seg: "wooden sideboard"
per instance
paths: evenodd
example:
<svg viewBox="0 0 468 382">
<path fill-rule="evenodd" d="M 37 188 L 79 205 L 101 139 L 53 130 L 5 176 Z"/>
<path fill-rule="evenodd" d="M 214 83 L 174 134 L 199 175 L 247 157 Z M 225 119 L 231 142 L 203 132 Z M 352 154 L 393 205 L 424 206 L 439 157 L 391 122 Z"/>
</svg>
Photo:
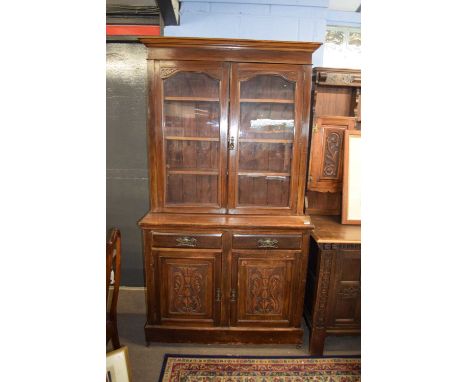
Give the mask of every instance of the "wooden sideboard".
<svg viewBox="0 0 468 382">
<path fill-rule="evenodd" d="M 323 353 L 325 339 L 327 335 L 360 335 L 361 307 L 360 301 L 361 275 L 361 231 L 360 226 L 350 226 L 340 224 L 340 218 L 336 216 L 311 216 L 311 220 L 315 228 L 312 232 L 311 249 L 309 256 L 308 273 L 304 309 L 304 316 L 310 331 L 309 348 L 311 355 L 322 355 Z"/>
</svg>

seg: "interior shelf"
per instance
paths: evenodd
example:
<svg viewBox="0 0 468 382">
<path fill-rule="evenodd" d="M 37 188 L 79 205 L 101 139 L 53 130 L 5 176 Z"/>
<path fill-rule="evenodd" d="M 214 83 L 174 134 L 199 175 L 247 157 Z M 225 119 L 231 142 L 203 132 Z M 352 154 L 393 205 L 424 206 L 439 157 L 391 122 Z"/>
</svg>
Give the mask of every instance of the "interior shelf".
<svg viewBox="0 0 468 382">
<path fill-rule="evenodd" d="M 239 170 L 238 173 L 239 176 L 253 176 L 274 177 L 289 177 L 292 175 L 288 172 L 273 172 L 257 171 L 249 170 L 243 171 L 245 170 Z"/>
<path fill-rule="evenodd" d="M 201 137 L 181 136 L 166 136 L 165 139 L 168 140 L 188 141 L 202 141 L 215 142 L 219 142 L 219 138 Z"/>
<path fill-rule="evenodd" d="M 174 169 L 170 169 L 172 170 L 167 170 L 167 173 L 171 175 L 218 175 L 218 171 L 216 170 L 208 170 L 188 169 L 180 169 L 178 170 Z"/>
<path fill-rule="evenodd" d="M 247 129 L 243 129 L 241 130 L 245 133 L 264 134 L 282 134 L 293 133 L 293 130 L 263 130 Z"/>
<path fill-rule="evenodd" d="M 292 144 L 293 142 L 293 140 L 283 139 L 278 139 L 258 138 L 241 138 L 240 137 L 239 142 L 254 143 L 275 143 L 288 144 Z"/>
<path fill-rule="evenodd" d="M 249 103 L 271 103 L 290 104 L 294 104 L 296 100 L 289 99 L 269 98 L 254 99 L 252 98 L 242 98 L 241 97 L 240 102 Z"/>
<path fill-rule="evenodd" d="M 163 98 L 166 101 L 187 101 L 191 102 L 198 101 L 215 102 L 219 102 L 219 98 L 205 97 L 187 97 L 171 96 L 167 96 Z"/>
</svg>

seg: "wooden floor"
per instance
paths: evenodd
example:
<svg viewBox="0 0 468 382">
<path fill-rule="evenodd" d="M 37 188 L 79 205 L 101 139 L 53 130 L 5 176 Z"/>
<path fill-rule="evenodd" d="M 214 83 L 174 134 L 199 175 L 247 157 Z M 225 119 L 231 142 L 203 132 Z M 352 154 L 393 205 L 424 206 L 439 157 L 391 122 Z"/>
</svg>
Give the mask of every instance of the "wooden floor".
<svg viewBox="0 0 468 382">
<path fill-rule="evenodd" d="M 118 326 L 121 344 L 128 346 L 133 382 L 157 382 L 165 353 L 212 355 L 241 355 L 264 356 L 302 356 L 307 355 L 309 330 L 305 326 L 304 345 L 299 349 L 294 345 L 250 345 L 246 346 L 232 345 L 205 345 L 171 344 L 152 343 L 150 347 L 146 347 L 143 328 L 146 320 L 145 311 L 144 290 L 140 288 L 124 288 L 120 289 L 118 308 Z M 360 338 L 346 337 L 328 337 L 325 346 L 325 355 L 353 355 L 360 354 Z"/>
</svg>

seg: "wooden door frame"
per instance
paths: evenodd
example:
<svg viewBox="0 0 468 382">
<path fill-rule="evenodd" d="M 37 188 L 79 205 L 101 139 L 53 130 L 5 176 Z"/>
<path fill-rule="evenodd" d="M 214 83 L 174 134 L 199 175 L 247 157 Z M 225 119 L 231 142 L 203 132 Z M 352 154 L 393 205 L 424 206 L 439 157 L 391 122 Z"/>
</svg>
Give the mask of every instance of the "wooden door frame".
<svg viewBox="0 0 468 382">
<path fill-rule="evenodd" d="M 229 158 L 228 165 L 229 170 L 228 183 L 228 214 L 251 214 L 274 215 L 289 215 L 302 214 L 298 207 L 303 206 L 303 202 L 298 203 L 298 192 L 300 182 L 301 164 L 304 160 L 302 140 L 307 138 L 308 127 L 303 126 L 303 97 L 304 83 L 303 66 L 290 64 L 267 64 L 245 63 L 233 63 L 231 67 L 230 86 L 230 112 L 229 139 L 234 138 L 235 148 L 228 153 Z M 295 120 L 293 148 L 293 155 L 291 165 L 289 197 L 288 207 L 264 207 L 250 206 L 242 207 L 238 206 L 238 178 L 239 144 L 240 98 L 240 83 L 257 75 L 278 75 L 291 82 L 295 82 L 295 89 L 294 116 Z"/>
<path fill-rule="evenodd" d="M 170 60 L 166 61 L 155 61 L 151 64 L 152 60 L 148 60 L 149 85 L 148 110 L 148 149 L 150 174 L 149 174 L 151 190 L 156 190 L 156 192 L 150 192 L 151 198 L 151 212 L 215 213 L 227 213 L 227 144 L 228 119 L 229 97 L 229 64 L 221 62 L 187 61 Z M 167 205 L 165 185 L 167 186 L 165 163 L 166 159 L 165 155 L 164 128 L 165 123 L 164 112 L 164 92 L 163 81 L 180 72 L 194 72 L 206 74 L 215 79 L 219 80 L 219 103 L 220 111 L 218 183 L 217 191 L 218 195 L 218 206 L 200 206 L 195 204 Z M 150 170 L 155 168 L 155 174 Z"/>
</svg>

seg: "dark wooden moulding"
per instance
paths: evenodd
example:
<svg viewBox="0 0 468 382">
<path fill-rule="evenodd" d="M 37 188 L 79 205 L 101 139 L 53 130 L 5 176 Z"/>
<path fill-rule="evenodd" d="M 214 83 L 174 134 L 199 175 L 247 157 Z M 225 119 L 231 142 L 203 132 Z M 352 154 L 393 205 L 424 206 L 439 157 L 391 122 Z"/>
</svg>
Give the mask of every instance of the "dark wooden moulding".
<svg viewBox="0 0 468 382">
<path fill-rule="evenodd" d="M 311 225 L 309 217 L 304 214 L 312 75 L 312 53 L 319 47 L 319 43 L 161 37 L 140 39 L 148 48 L 149 101 L 148 106 L 148 142 L 150 193 L 150 212 L 139 222 L 144 240 L 145 278 L 147 290 L 147 318 L 145 333 L 146 341 L 210 343 L 302 343 L 303 331 L 300 325 L 303 309 Z M 293 132 L 266 131 L 261 134 L 246 127 L 242 112 L 251 114 L 262 107 L 274 114 L 272 119 L 293 120 Z M 192 106 L 203 110 L 201 118 L 219 121 L 219 130 L 209 131 L 203 121 L 204 130 L 192 128 L 198 122 L 189 111 Z M 190 84 L 205 84 L 198 87 L 171 86 L 169 81 L 181 73 L 191 80 Z M 189 156 L 200 148 L 204 153 L 191 161 L 199 167 L 190 168 Z M 246 86 L 251 79 L 262 81 L 269 86 Z M 177 93 L 179 89 L 188 89 L 191 95 Z M 193 178 L 194 188 L 188 187 Z"/>
</svg>

